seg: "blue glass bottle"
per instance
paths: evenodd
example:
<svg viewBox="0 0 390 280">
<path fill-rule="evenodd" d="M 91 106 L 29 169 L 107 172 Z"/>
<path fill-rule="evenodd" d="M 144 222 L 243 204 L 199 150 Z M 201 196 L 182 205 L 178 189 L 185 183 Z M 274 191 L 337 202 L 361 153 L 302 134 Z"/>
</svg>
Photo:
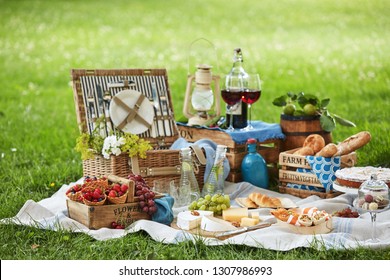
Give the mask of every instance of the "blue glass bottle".
<svg viewBox="0 0 390 280">
<path fill-rule="evenodd" d="M 253 138 L 249 138 L 247 141 L 247 154 L 244 158 L 241 164 L 241 170 L 243 178 L 243 181 L 248 182 L 258 187 L 268 189 L 269 187 L 269 178 L 267 166 L 265 161 L 263 157 L 258 153 L 256 148 L 257 146 L 257 141 Z"/>
</svg>

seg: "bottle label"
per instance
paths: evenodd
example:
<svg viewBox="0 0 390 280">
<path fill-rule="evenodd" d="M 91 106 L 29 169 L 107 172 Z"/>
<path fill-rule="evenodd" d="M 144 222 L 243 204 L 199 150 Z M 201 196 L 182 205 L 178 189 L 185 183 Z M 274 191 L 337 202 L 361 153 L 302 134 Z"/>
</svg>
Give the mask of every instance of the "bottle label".
<svg viewBox="0 0 390 280">
<path fill-rule="evenodd" d="M 230 114 L 230 113 L 234 115 L 242 115 L 242 102 L 240 101 L 238 105 L 236 105 L 234 110 L 230 111 L 227 109 L 228 114 Z"/>
</svg>

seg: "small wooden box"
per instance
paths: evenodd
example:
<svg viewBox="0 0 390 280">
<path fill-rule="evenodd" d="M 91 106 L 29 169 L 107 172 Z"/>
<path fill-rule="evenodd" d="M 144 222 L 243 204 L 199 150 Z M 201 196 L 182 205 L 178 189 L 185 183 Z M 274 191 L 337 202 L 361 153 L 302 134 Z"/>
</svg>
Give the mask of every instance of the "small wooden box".
<svg viewBox="0 0 390 280">
<path fill-rule="evenodd" d="M 146 213 L 141 210 L 137 202 L 128 203 L 120 204 L 113 204 L 98 206 L 88 206 L 84 204 L 74 201 L 67 199 L 67 205 L 68 213 L 69 217 L 85 225 L 90 229 L 99 229 L 105 227 L 110 228 L 112 222 L 116 222 L 121 221 L 126 224 L 130 224 L 137 220 L 144 219 L 150 220 L 151 217 Z"/>
<path fill-rule="evenodd" d="M 299 148 L 290 150 L 280 153 L 279 158 L 280 169 L 279 172 L 279 179 L 280 183 L 279 190 L 282 193 L 287 193 L 303 198 L 307 197 L 311 195 L 316 195 L 322 198 L 331 198 L 337 196 L 341 194 L 340 192 L 331 191 L 327 193 L 323 192 L 301 189 L 291 188 L 287 187 L 287 183 L 292 183 L 300 185 L 305 185 L 319 188 L 323 188 L 323 186 L 319 181 L 315 174 L 299 172 L 297 170 L 298 168 L 307 169 L 311 169 L 311 167 L 307 160 L 305 156 L 296 155 L 292 154 Z M 357 160 L 357 156 L 355 152 L 347 155 L 341 156 L 341 164 L 340 168 L 355 166 Z"/>
<path fill-rule="evenodd" d="M 68 199 L 66 200 L 69 217 L 85 225 L 90 229 L 98 229 L 104 227 L 110 228 L 112 222 L 119 222 L 128 225 L 137 220 L 144 219 L 151 220 L 151 216 L 141 210 L 138 203 L 140 199 L 135 194 L 135 186 L 134 181 L 123 178 L 113 175 L 109 175 L 108 178 L 109 183 L 117 183 L 126 184 L 129 186 L 127 199 L 125 203 L 115 204 L 110 204 L 107 202 L 103 205 L 95 206 L 91 206 L 75 201 Z M 164 195 L 156 194 L 156 199 L 161 197 Z"/>
<path fill-rule="evenodd" d="M 178 124 L 180 136 L 192 143 L 202 139 L 209 139 L 218 144 L 227 145 L 227 158 L 229 162 L 231 170 L 226 181 L 234 182 L 238 182 L 242 181 L 241 167 L 241 163 L 247 152 L 246 144 L 239 144 L 234 141 L 231 136 L 223 131 L 214 130 L 203 128 L 186 126 Z M 277 174 L 277 167 L 279 156 L 281 141 L 280 139 L 271 139 L 266 141 L 257 143 L 257 150 L 262 156 L 267 163 L 270 173 Z"/>
</svg>

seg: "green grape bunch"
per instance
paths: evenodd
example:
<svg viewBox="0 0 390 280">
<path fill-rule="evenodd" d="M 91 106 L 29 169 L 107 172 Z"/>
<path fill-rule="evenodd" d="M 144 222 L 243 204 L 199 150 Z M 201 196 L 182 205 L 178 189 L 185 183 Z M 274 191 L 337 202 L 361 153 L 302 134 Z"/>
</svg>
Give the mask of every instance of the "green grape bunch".
<svg viewBox="0 0 390 280">
<path fill-rule="evenodd" d="M 193 210 L 212 211 L 214 212 L 214 214 L 219 216 L 222 215 L 222 211 L 227 209 L 230 208 L 230 199 L 229 195 L 226 195 L 218 193 L 213 195 L 208 194 L 203 197 L 201 197 L 197 200 L 192 201 L 190 205 L 189 206 L 189 210 Z"/>
</svg>

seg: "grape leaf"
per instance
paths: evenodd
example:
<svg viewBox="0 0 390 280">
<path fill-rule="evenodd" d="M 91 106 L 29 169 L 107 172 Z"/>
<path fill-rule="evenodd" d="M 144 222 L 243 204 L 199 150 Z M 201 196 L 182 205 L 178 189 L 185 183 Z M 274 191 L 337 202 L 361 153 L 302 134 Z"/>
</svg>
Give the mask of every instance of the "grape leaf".
<svg viewBox="0 0 390 280">
<path fill-rule="evenodd" d="M 349 127 L 356 127 L 356 125 L 352 122 L 339 116 L 335 114 L 333 114 L 333 116 L 336 122 L 341 125 Z"/>
<path fill-rule="evenodd" d="M 287 97 L 288 96 L 285 95 L 281 96 L 277 98 L 274 99 L 272 103 L 273 103 L 273 105 L 281 107 L 286 105 L 287 104 L 286 99 L 287 101 Z"/>
<path fill-rule="evenodd" d="M 302 93 L 298 98 L 298 102 L 302 109 L 306 104 L 310 104 L 309 103 L 316 106 L 319 102 L 319 101 L 318 97 L 312 94 L 304 94 Z"/>
<path fill-rule="evenodd" d="M 333 117 L 328 114 L 322 114 L 320 117 L 320 122 L 321 126 L 325 131 L 330 132 L 334 130 L 336 126 L 336 123 Z"/>
<path fill-rule="evenodd" d="M 326 108 L 330 102 L 330 99 L 328 98 L 321 100 L 320 105 L 321 108 Z"/>
<path fill-rule="evenodd" d="M 302 108 L 308 103 L 309 103 L 308 99 L 306 98 L 304 94 L 303 94 L 299 96 L 297 100 L 299 105 L 300 105 L 301 109 Z"/>
<path fill-rule="evenodd" d="M 298 97 L 295 93 L 289 92 L 288 91 L 287 96 L 292 100 L 290 101 L 295 101 Z"/>
</svg>

